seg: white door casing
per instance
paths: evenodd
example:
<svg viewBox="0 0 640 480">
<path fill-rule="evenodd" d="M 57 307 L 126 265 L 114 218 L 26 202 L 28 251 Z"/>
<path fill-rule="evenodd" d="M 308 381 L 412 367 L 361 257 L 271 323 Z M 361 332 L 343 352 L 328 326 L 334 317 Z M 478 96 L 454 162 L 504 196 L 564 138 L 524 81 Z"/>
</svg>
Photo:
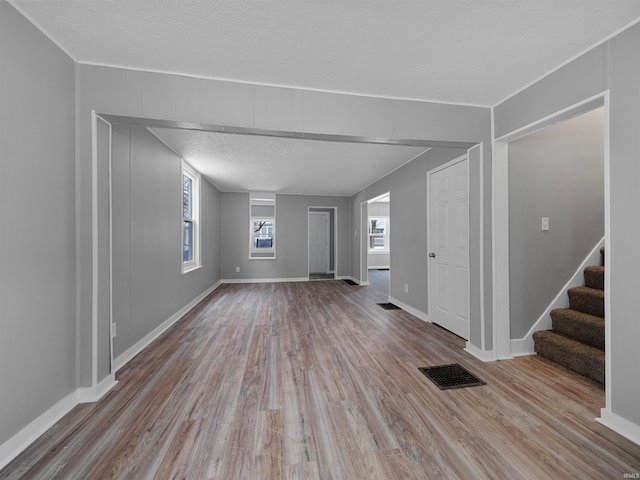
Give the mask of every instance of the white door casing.
<svg viewBox="0 0 640 480">
<path fill-rule="evenodd" d="M 309 273 L 327 273 L 329 270 L 329 220 L 330 216 L 328 212 L 309 212 L 308 228 L 309 248 Z"/>
<path fill-rule="evenodd" d="M 428 203 L 428 240 L 429 244 L 428 279 L 429 316 L 431 321 L 468 340 L 469 336 L 469 188 L 468 159 L 466 155 L 427 173 Z"/>
</svg>

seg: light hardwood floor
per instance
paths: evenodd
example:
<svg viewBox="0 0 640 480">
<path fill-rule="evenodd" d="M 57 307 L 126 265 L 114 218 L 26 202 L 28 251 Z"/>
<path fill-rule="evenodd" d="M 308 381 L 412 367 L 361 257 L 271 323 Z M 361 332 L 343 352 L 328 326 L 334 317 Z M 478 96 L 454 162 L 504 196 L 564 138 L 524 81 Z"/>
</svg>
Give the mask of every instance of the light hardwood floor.
<svg viewBox="0 0 640 480">
<path fill-rule="evenodd" d="M 484 364 L 463 351 L 464 341 L 434 325 L 422 321 L 401 310 L 386 311 L 375 304 L 386 301 L 387 294 L 372 277 L 370 287 L 350 286 L 341 281 L 221 286 L 166 333 L 118 372 L 118 386 L 97 404 L 79 405 L 0 473 L 0 478 L 109 479 L 113 478 L 266 479 L 613 479 L 640 472 L 640 447 L 594 421 L 604 403 L 604 390 L 591 382 L 533 356 Z M 441 391 L 418 371 L 418 367 L 458 362 L 487 382 L 486 386 Z"/>
</svg>

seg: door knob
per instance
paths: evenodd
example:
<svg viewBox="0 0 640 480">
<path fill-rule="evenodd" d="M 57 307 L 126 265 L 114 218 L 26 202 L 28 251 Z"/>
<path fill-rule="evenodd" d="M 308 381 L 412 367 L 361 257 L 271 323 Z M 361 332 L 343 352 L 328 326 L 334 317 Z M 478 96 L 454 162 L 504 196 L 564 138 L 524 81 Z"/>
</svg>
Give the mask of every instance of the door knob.
<svg viewBox="0 0 640 480">
<path fill-rule="evenodd" d="M 437 255 L 433 252 L 431 252 L 427 255 L 431 258 L 435 258 L 436 256 Z"/>
</svg>

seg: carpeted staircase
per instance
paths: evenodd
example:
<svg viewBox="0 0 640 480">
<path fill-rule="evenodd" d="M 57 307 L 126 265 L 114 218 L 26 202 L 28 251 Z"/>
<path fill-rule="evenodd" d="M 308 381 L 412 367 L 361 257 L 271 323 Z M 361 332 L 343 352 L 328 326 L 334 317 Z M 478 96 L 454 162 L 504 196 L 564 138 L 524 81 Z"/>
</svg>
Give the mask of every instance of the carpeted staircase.
<svg viewBox="0 0 640 480">
<path fill-rule="evenodd" d="M 537 331 L 533 334 L 534 348 L 537 354 L 604 385 L 605 375 L 605 335 L 604 312 L 604 247 L 600 250 L 601 258 L 601 266 L 595 266 L 587 267 L 584 272 L 585 286 L 568 289 L 570 307 L 566 309 L 556 309 L 551 311 L 552 323 L 552 330 Z"/>
</svg>

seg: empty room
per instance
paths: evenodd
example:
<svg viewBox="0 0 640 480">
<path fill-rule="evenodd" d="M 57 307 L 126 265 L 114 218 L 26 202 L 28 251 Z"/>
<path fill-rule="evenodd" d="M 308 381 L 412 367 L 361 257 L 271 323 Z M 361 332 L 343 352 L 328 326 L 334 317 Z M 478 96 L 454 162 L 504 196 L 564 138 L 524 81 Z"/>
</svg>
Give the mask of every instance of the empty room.
<svg viewBox="0 0 640 480">
<path fill-rule="evenodd" d="M 126 1 L 0 0 L 0 479 L 425 479 L 640 478 L 640 324 L 638 235 L 640 120 L 640 4 L 635 0 L 500 0 L 339 2 L 152 0 Z"/>
</svg>

